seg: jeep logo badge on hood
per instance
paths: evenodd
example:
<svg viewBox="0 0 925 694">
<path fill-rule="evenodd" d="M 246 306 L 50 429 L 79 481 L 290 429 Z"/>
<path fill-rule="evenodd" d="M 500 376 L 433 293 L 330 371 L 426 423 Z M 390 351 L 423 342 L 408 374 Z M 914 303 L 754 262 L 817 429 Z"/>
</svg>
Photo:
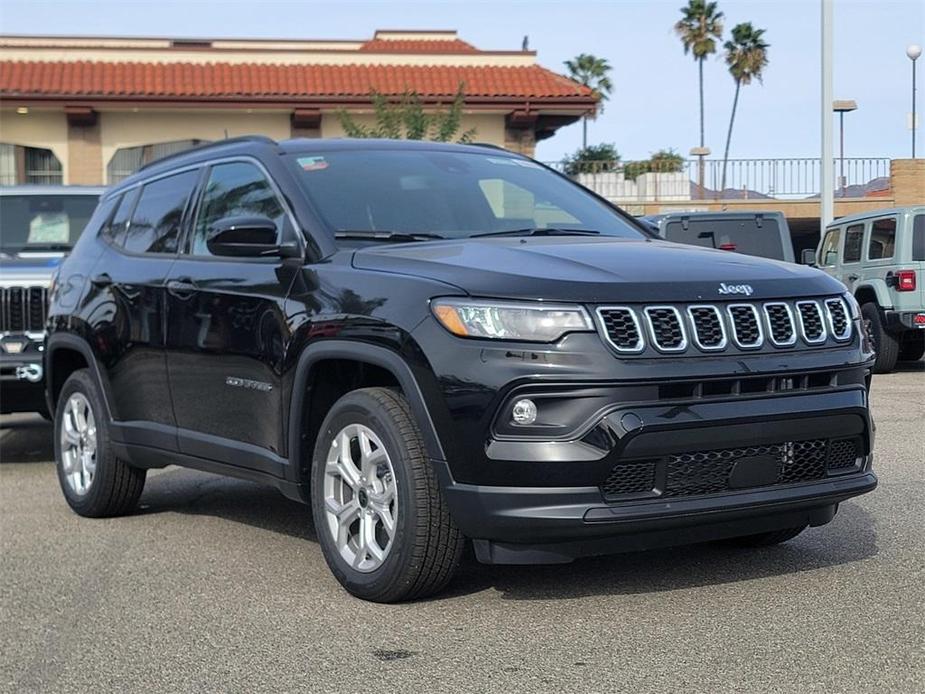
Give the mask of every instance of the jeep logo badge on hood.
<svg viewBox="0 0 925 694">
<path fill-rule="evenodd" d="M 720 283 L 718 293 L 722 295 L 739 294 L 743 294 L 750 297 L 753 293 L 753 289 L 751 285 L 745 284 L 732 285 L 724 283 Z"/>
</svg>

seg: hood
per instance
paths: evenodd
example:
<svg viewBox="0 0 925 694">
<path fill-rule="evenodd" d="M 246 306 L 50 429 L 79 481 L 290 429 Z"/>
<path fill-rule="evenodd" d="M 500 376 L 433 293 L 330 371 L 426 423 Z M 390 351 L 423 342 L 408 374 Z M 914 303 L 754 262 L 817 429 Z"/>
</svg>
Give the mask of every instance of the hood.
<svg viewBox="0 0 925 694">
<path fill-rule="evenodd" d="M 813 268 L 734 253 L 661 241 L 593 237 L 509 237 L 372 246 L 356 251 L 353 261 L 356 268 L 424 277 L 453 285 L 473 296 L 597 303 L 628 302 L 686 302 L 725 299 L 741 300 L 797 297 L 841 293 L 845 288 L 830 276 Z"/>
<path fill-rule="evenodd" d="M 45 253 L 41 254 L 29 254 L 10 257 L 0 257 L 0 283 L 7 285 L 41 285 L 48 284 L 57 268 L 64 259 L 64 255 L 57 253 Z"/>
</svg>

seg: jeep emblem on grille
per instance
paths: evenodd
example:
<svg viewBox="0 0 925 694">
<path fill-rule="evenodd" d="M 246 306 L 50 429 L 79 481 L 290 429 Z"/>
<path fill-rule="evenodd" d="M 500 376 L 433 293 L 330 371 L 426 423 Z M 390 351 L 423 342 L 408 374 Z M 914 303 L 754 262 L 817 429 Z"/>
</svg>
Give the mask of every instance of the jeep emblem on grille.
<svg viewBox="0 0 925 694">
<path fill-rule="evenodd" d="M 751 285 L 745 284 L 732 285 L 724 283 L 720 283 L 718 293 L 722 295 L 739 294 L 743 294 L 750 297 L 754 291 Z"/>
</svg>

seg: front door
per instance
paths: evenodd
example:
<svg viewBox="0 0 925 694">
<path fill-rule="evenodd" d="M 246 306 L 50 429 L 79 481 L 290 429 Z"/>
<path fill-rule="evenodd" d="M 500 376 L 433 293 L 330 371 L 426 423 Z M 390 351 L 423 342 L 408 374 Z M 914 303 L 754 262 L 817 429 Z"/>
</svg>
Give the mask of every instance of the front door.
<svg viewBox="0 0 925 694">
<path fill-rule="evenodd" d="M 284 302 L 296 271 L 280 258 L 241 258 L 213 256 L 207 245 L 215 223 L 231 217 L 266 217 L 276 221 L 279 232 L 291 231 L 281 200 L 262 168 L 253 161 L 235 161 L 214 164 L 209 171 L 185 247 L 172 269 L 167 284 L 168 318 L 167 352 L 168 372 L 182 453 L 281 475 L 284 451 L 281 375 L 289 332 Z"/>
</svg>

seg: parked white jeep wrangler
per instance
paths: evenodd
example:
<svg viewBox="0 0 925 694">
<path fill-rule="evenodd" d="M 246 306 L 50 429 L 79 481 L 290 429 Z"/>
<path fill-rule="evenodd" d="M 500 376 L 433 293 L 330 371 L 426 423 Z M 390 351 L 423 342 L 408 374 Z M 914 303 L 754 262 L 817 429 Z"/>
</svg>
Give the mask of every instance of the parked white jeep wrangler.
<svg viewBox="0 0 925 694">
<path fill-rule="evenodd" d="M 886 373 L 893 370 L 897 361 L 912 361 L 920 359 L 925 353 L 925 205 L 869 212 L 840 218 L 828 226 L 816 253 L 816 263 L 822 269 L 845 284 L 861 305 L 863 317 L 868 321 L 877 354 L 874 373 Z"/>
</svg>

